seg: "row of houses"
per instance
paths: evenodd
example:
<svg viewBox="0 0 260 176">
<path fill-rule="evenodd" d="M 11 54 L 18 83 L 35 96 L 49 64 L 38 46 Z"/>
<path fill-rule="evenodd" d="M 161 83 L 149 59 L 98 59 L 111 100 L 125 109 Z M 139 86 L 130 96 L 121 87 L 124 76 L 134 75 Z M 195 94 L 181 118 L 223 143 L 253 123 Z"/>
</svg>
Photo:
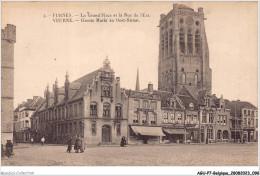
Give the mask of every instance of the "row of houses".
<svg viewBox="0 0 260 176">
<path fill-rule="evenodd" d="M 21 134 L 16 136 L 16 141 L 21 142 L 27 142 L 32 137 L 38 142 L 43 135 L 48 143 L 54 143 L 65 144 L 70 136 L 75 140 L 76 134 L 84 137 L 86 145 L 115 144 L 119 144 L 122 137 L 125 136 L 128 144 L 181 143 L 205 143 L 207 139 L 210 142 L 235 142 L 240 141 L 245 137 L 247 142 L 257 141 L 258 135 L 258 125 L 257 108 L 249 102 L 235 101 L 230 101 L 223 98 L 223 95 L 219 98 L 205 90 L 194 92 L 190 86 L 183 86 L 179 92 L 175 93 L 165 91 L 153 90 L 153 84 L 149 83 L 147 89 L 139 90 L 139 79 L 137 76 L 137 81 L 136 90 L 132 90 L 121 88 L 120 83 L 120 78 L 116 77 L 108 59 L 103 62 L 103 67 L 70 83 L 68 72 L 65 77 L 64 86 L 59 87 L 56 79 L 52 92 L 47 85 L 43 98 L 37 97 L 37 103 L 25 103 L 19 106 L 15 110 L 15 118 L 14 123 L 19 125 L 25 118 L 19 116 L 25 111 L 27 124 L 26 129 L 22 126 L 18 127 L 15 125 L 14 133 Z M 30 109 L 24 107 L 34 107 Z"/>
</svg>

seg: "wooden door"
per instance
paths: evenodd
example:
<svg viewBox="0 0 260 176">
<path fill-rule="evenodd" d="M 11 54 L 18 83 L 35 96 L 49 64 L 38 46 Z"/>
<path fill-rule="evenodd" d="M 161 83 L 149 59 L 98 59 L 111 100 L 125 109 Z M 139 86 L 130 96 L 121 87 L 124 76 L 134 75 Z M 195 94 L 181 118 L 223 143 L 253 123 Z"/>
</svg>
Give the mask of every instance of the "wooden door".
<svg viewBox="0 0 260 176">
<path fill-rule="evenodd" d="M 104 125 L 102 128 L 102 142 L 111 142 L 111 129 L 109 125 Z"/>
</svg>

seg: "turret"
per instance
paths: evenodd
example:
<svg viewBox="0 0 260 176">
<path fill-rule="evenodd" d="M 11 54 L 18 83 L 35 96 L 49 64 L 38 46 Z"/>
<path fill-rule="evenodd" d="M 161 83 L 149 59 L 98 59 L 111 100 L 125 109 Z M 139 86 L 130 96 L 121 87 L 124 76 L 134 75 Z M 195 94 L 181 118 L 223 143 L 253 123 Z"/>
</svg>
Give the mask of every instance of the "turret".
<svg viewBox="0 0 260 176">
<path fill-rule="evenodd" d="M 68 72 L 66 72 L 65 79 L 65 100 L 68 100 L 69 98 L 69 87 L 70 85 Z"/>
</svg>

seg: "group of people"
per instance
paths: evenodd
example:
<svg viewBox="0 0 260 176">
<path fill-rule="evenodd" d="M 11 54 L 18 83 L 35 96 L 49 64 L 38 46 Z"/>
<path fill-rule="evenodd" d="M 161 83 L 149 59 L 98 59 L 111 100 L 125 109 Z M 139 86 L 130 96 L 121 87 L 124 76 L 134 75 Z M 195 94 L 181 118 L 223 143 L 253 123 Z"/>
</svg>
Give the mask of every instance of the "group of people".
<svg viewBox="0 0 260 176">
<path fill-rule="evenodd" d="M 78 153 L 80 151 L 82 153 L 83 153 L 85 149 L 84 142 L 84 138 L 77 135 L 76 136 L 74 147 L 75 152 Z M 69 137 L 68 141 L 68 145 L 67 152 L 70 153 L 72 149 L 72 137 Z"/>
<path fill-rule="evenodd" d="M 11 157 L 9 156 L 13 155 L 13 142 L 12 144 L 11 140 L 7 140 L 7 142 L 4 149 L 4 145 L 2 143 L 1 145 L 1 156 L 3 157 L 7 156 L 5 157 Z"/>
</svg>

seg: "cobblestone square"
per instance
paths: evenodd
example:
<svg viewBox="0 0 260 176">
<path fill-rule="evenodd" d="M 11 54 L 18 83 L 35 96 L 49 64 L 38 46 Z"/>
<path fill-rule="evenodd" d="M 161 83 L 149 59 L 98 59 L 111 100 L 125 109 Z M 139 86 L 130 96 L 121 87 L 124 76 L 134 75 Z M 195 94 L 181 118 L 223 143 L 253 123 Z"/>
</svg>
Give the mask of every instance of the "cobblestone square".
<svg viewBox="0 0 260 176">
<path fill-rule="evenodd" d="M 149 145 L 120 147 L 118 146 L 96 147 L 86 148 L 85 153 L 66 153 L 67 146 L 63 145 L 47 145 L 43 146 L 36 144 L 32 146 L 29 144 L 18 144 L 14 150 L 14 155 L 10 158 L 2 158 L 2 166 L 258 166 L 258 154 L 257 143 L 241 144 L 228 144 L 179 144 L 156 146 Z"/>
</svg>

